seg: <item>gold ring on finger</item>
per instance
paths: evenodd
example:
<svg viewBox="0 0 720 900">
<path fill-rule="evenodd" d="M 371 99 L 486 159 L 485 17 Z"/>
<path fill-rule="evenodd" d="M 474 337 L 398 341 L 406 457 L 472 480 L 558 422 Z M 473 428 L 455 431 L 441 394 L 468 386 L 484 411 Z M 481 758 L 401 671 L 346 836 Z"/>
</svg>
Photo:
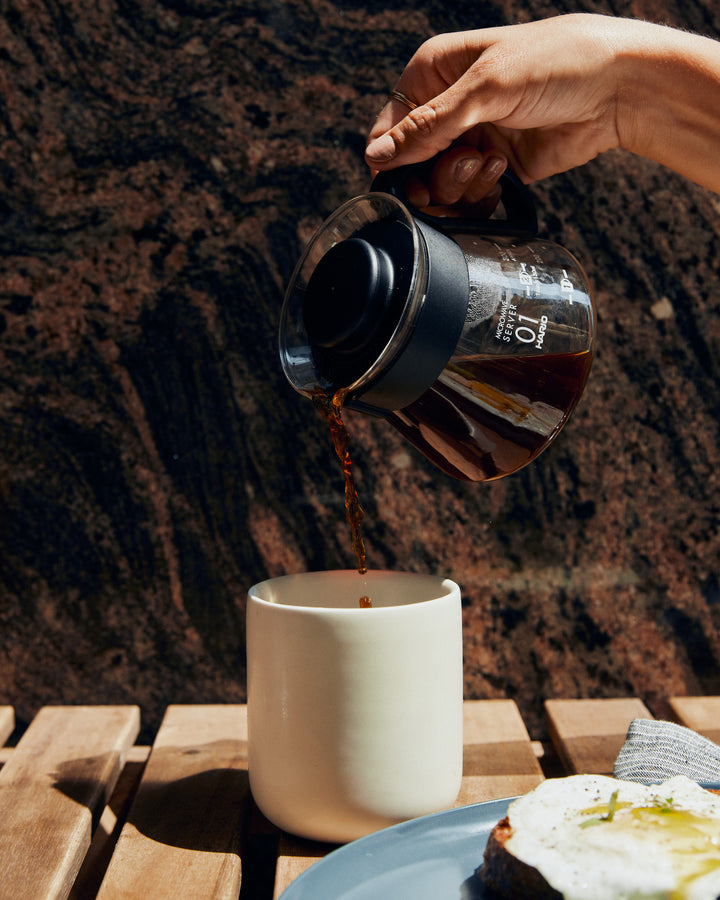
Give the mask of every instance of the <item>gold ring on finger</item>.
<svg viewBox="0 0 720 900">
<path fill-rule="evenodd" d="M 406 106 L 409 110 L 413 110 L 417 108 L 417 104 L 400 91 L 394 90 L 390 92 L 389 97 L 401 103 Z"/>
</svg>

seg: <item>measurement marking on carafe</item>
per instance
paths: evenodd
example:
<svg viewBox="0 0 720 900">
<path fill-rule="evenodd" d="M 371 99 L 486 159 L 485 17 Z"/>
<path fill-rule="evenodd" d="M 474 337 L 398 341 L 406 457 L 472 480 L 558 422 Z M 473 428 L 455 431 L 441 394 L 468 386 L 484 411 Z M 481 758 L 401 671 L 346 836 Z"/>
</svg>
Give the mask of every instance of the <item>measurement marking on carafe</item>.
<svg viewBox="0 0 720 900">
<path fill-rule="evenodd" d="M 521 261 L 520 266 L 519 279 L 520 283 L 527 286 L 531 286 L 534 282 L 537 274 L 534 266 L 531 266 L 531 272 L 527 272 L 526 263 Z"/>
</svg>

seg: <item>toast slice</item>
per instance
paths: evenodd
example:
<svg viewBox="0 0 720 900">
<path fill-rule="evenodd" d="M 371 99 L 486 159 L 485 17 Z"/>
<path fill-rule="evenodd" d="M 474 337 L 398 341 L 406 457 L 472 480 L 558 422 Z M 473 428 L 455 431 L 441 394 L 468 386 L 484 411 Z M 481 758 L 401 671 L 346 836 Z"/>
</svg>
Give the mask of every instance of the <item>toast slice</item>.
<svg viewBox="0 0 720 900">
<path fill-rule="evenodd" d="M 509 817 L 505 816 L 493 829 L 487 842 L 482 868 L 477 872 L 483 879 L 486 885 L 503 898 L 526 898 L 534 900 L 562 900 L 563 895 L 550 886 L 538 869 L 524 862 L 506 849 L 506 843 L 512 833 Z"/>
<path fill-rule="evenodd" d="M 535 790 L 511 803 L 506 817 L 496 824 L 487 840 L 482 866 L 476 871 L 490 890 L 505 900 L 612 900 L 669 897 L 691 900 L 717 900 L 720 896 L 720 796 L 681 776 L 658 786 L 649 787 L 602 776 L 573 776 L 545 781 Z"/>
</svg>

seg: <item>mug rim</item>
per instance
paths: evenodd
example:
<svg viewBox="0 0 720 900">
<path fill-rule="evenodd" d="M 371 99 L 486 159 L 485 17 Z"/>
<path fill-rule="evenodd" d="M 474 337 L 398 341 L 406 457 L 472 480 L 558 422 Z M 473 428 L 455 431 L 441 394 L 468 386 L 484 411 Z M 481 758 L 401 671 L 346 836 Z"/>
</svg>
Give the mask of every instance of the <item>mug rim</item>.
<svg viewBox="0 0 720 900">
<path fill-rule="evenodd" d="M 308 613 L 369 615 L 396 610 L 406 607 L 410 608 L 431 603 L 443 602 L 456 595 L 461 598 L 460 586 L 452 579 L 448 577 L 429 573 L 403 572 L 381 569 L 368 570 L 367 576 L 370 581 L 380 576 L 400 580 L 416 580 L 435 581 L 443 593 L 439 595 L 411 602 L 367 607 L 353 606 L 349 607 L 314 605 L 303 603 L 288 603 L 271 600 L 258 596 L 257 590 L 270 583 L 313 576 L 320 580 L 326 577 L 343 576 L 361 577 L 356 569 L 333 569 L 302 572 L 277 576 L 255 583 L 247 589 L 248 603 L 252 602 L 265 607 L 301 611 Z"/>
</svg>

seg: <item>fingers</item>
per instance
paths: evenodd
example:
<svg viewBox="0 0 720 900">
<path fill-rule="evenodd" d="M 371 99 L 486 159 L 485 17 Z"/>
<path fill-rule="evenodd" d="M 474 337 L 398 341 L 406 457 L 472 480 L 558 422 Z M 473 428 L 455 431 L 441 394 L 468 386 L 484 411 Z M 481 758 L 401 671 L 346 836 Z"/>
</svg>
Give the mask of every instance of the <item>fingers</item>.
<svg viewBox="0 0 720 900">
<path fill-rule="evenodd" d="M 441 94 L 457 81 L 479 56 L 485 45 L 481 36 L 494 34 L 492 30 L 437 35 L 424 42 L 409 61 L 394 88 L 415 105 L 420 106 Z M 386 105 L 371 132 L 371 136 L 377 136 L 399 122 L 408 112 L 408 107 L 389 98 Z"/>
<path fill-rule="evenodd" d="M 383 170 L 428 159 L 451 146 L 473 128 L 483 127 L 500 119 L 517 102 L 513 91 L 506 92 L 491 88 L 485 81 L 479 68 L 467 73 L 447 89 L 410 110 L 394 99 L 385 107 L 370 133 L 366 151 L 366 161 L 372 169 Z"/>
<path fill-rule="evenodd" d="M 370 132 L 366 152 L 366 160 L 371 168 L 377 170 L 391 168 L 396 164 L 406 164 L 427 159 L 449 146 L 470 127 L 478 122 L 477 113 L 472 113 L 471 90 L 466 87 L 458 91 L 458 83 L 482 53 L 488 36 L 494 35 L 495 29 L 483 31 L 440 35 L 425 42 L 409 62 L 396 85 L 397 96 L 408 98 L 408 105 L 397 99 L 389 99 Z"/>
<path fill-rule="evenodd" d="M 493 150 L 483 153 L 476 148 L 460 145 L 452 148 L 441 154 L 433 168 L 428 187 L 431 201 L 443 205 L 452 205 L 461 201 L 466 204 L 472 204 L 481 200 L 495 185 L 507 166 L 507 160 L 503 154 Z"/>
<path fill-rule="evenodd" d="M 399 121 L 382 131 L 381 126 L 392 120 L 393 112 L 392 108 L 389 116 L 383 113 L 371 133 L 365 156 L 369 166 L 379 170 L 391 168 L 396 161 L 408 164 L 430 158 L 447 147 L 464 132 L 464 128 L 453 128 L 453 123 L 439 114 L 438 109 L 440 98 L 436 98 L 412 110 L 403 109 L 405 114 Z M 392 101 L 392 106 L 396 105 L 397 101 Z"/>
<path fill-rule="evenodd" d="M 405 185 L 405 199 L 414 207 L 431 211 L 437 215 L 487 216 L 496 206 L 500 195 L 498 181 L 507 167 L 507 158 L 496 150 L 489 150 L 485 154 L 473 147 L 459 145 L 440 154 L 425 181 L 415 176 L 409 177 Z"/>
</svg>

